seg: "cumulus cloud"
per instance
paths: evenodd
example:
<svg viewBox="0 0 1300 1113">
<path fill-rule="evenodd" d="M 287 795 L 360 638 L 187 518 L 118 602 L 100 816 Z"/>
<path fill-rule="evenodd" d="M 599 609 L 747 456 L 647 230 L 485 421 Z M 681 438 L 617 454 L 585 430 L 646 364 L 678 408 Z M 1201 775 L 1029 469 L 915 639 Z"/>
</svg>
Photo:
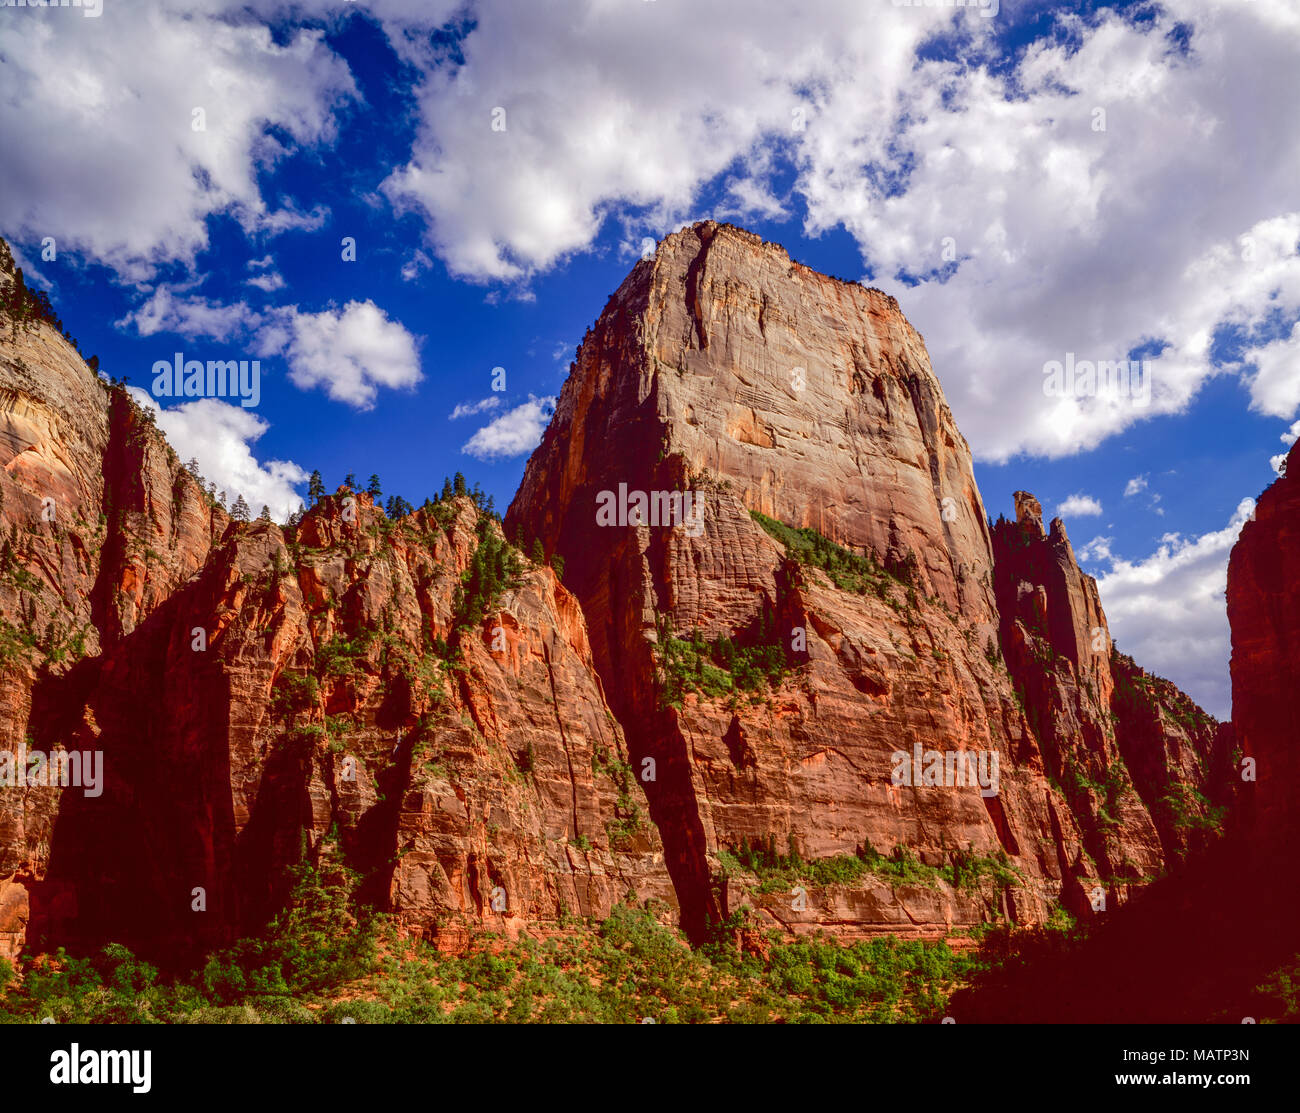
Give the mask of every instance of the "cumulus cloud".
<svg viewBox="0 0 1300 1113">
<path fill-rule="evenodd" d="M 180 296 L 164 285 L 118 323 L 119 327 L 134 327 L 143 337 L 166 331 L 192 339 L 245 340 L 261 358 L 282 356 L 288 364 L 290 381 L 303 390 L 323 388 L 330 397 L 364 411 L 373 408 L 380 387 L 412 389 L 422 378 L 416 338 L 399 322 L 391 319 L 370 300 L 315 312 L 305 312 L 292 305 L 255 312 L 242 303 L 225 304 L 194 296 Z"/>
<path fill-rule="evenodd" d="M 1130 478 L 1125 486 L 1124 497 L 1131 497 L 1145 490 L 1148 486 L 1148 481 L 1145 475 Z"/>
<path fill-rule="evenodd" d="M 717 3 L 610 4 L 597 0 L 542 0 L 522 6 L 509 0 L 482 0 L 474 6 L 474 28 L 459 45 L 464 64 L 452 65 L 431 47 L 418 61 L 425 73 L 420 98 L 420 129 L 411 160 L 392 174 L 382 188 L 391 201 L 426 213 L 431 244 L 453 273 L 476 279 L 520 279 L 590 245 L 610 210 L 634 211 L 647 226 L 662 232 L 691 213 L 701 185 L 725 171 L 728 214 L 773 216 L 784 210 L 763 178 L 769 163 L 760 141 L 798 137 L 793 109 L 806 102 L 801 91 L 832 81 L 850 81 L 856 93 L 879 116 L 878 136 L 890 131 L 890 95 L 911 70 L 916 49 L 934 28 L 949 23 L 953 11 L 896 8 L 884 0 L 873 7 L 858 0 L 818 0 L 799 6 L 779 0 L 754 0 L 738 20 L 733 6 Z"/>
<path fill-rule="evenodd" d="M 463 452 L 485 461 L 522 455 L 529 452 L 537 446 L 553 412 L 556 399 L 552 397 L 537 398 L 530 395 L 529 401 L 511 409 L 477 431 L 462 448 Z"/>
<path fill-rule="evenodd" d="M 1173 680 L 1208 711 L 1221 719 L 1230 717 L 1231 697 L 1229 672 L 1230 638 L 1225 599 L 1228 557 L 1231 549 L 1255 505 L 1253 499 L 1243 499 L 1225 528 L 1189 539 L 1173 533 L 1163 537 L 1155 553 L 1136 562 L 1114 557 L 1110 571 L 1098 578 L 1100 596 L 1115 643 L 1148 670 Z"/>
<path fill-rule="evenodd" d="M 1076 552 L 1077 559 L 1081 564 L 1112 559 L 1111 544 L 1114 538 L 1106 536 L 1096 536 Z"/>
<path fill-rule="evenodd" d="M 449 420 L 457 420 L 463 417 L 482 413 L 496 409 L 502 404 L 499 395 L 493 395 L 473 403 L 461 403 L 457 405 L 449 416 Z"/>
<path fill-rule="evenodd" d="M 203 337 L 221 341 L 226 341 L 243 334 L 260 323 L 261 317 L 242 303 L 226 304 L 195 296 L 180 296 L 170 287 L 160 286 L 139 306 L 116 323 L 119 328 L 133 328 L 142 336 L 147 337 L 162 332 L 173 333 L 192 338 Z"/>
<path fill-rule="evenodd" d="M 1021 452 L 1057 457 L 1073 454 L 1151 416 L 1183 411 L 1215 366 L 1211 354 L 1216 330 L 1231 327 L 1247 338 L 1234 369 L 1260 412 L 1290 416 L 1299 404 L 1300 220 L 1292 184 L 1300 178 L 1300 128 L 1286 98 L 1300 46 L 1300 11 L 1291 0 L 1204 0 L 1193 9 L 1147 6 L 1138 20 L 1104 7 L 1094 14 L 1052 13 L 1058 33 L 1030 41 L 1010 63 L 993 41 L 993 23 L 968 11 L 823 0 L 808 7 L 758 1 L 739 22 L 725 4 L 691 4 L 692 36 L 682 37 L 674 4 L 608 5 L 591 0 L 527 5 L 481 0 L 456 64 L 414 52 L 425 72 L 413 158 L 384 183 L 389 199 L 427 214 L 429 242 L 455 275 L 518 282 L 587 247 L 611 213 L 627 225 L 663 232 L 695 214 L 708 182 L 723 196 L 713 215 L 774 217 L 802 198 L 808 235 L 847 228 L 874 274 L 923 333 L 960 425 L 980 458 L 1002 462 Z M 1148 359 L 1151 395 L 1048 396 L 1043 390 L 1045 362 Z M 956 61 L 918 52 L 937 29 L 957 36 Z M 791 163 L 797 175 L 781 197 L 777 184 Z M 1281 337 L 1265 325 L 1285 321 Z"/>
<path fill-rule="evenodd" d="M 0 64 L 0 148 L 6 152 L 6 185 L 0 193 L 0 222 L 13 237 L 54 235 L 62 250 L 75 249 L 116 267 L 125 277 L 146 277 L 159 262 L 190 262 L 208 243 L 207 217 L 228 212 L 248 231 L 271 234 L 319 221 L 320 213 L 301 213 L 290 203 L 274 207 L 261 196 L 257 176 L 295 147 L 327 146 L 335 136 L 335 111 L 358 96 L 349 68 L 329 47 L 321 29 L 299 29 L 279 39 L 236 3 L 162 1 L 112 4 L 103 19 L 52 18 L 49 12 L 6 11 L 4 48 Z M 267 14 L 286 5 L 255 2 Z M 203 130 L 196 130 L 196 109 L 202 109 Z"/>
<path fill-rule="evenodd" d="M 301 389 L 322 388 L 332 398 L 364 411 L 373 408 L 379 387 L 413 388 L 422 378 L 415 338 L 398 322 L 392 320 L 370 300 L 349 303 L 340 310 L 331 309 L 317 313 L 302 313 L 293 308 L 276 321 L 288 334 L 284 353 L 290 369 L 290 380 Z"/>
<path fill-rule="evenodd" d="M 1101 503 L 1091 496 L 1080 493 L 1076 493 L 1069 496 L 1059 504 L 1056 510 L 1056 516 L 1063 518 L 1067 517 L 1096 516 L 1102 514 L 1103 510 Z"/>
<path fill-rule="evenodd" d="M 265 420 L 246 409 L 214 399 L 200 399 L 162 410 L 148 392 L 129 386 L 130 393 L 139 404 L 155 412 L 158 426 L 183 460 L 195 458 L 205 478 L 216 483 L 219 492 L 224 492 L 230 505 L 241 493 L 255 516 L 265 504 L 276 520 L 282 521 L 303 501 L 296 488 L 307 480 L 308 474 L 293 461 L 271 460 L 261 464 L 253 454 L 252 445 L 271 427 Z"/>
</svg>

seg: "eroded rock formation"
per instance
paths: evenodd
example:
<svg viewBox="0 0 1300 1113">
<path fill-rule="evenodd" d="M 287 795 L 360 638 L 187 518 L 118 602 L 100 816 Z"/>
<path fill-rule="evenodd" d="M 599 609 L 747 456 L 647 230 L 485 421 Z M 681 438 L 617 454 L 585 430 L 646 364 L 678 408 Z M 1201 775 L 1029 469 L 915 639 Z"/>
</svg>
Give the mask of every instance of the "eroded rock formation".
<svg viewBox="0 0 1300 1113">
<path fill-rule="evenodd" d="M 700 937 L 748 903 L 763 928 L 939 936 L 1001 917 L 1023 924 L 1045 920 L 1058 903 L 1087 916 L 1100 889 L 1117 905 L 1189 847 L 1186 817 L 1206 818 L 1212 722 L 1180 694 L 1111 652 L 1094 583 L 1079 571 L 1059 522 L 1047 533 L 1029 496 L 1018 498 L 1019 522 L 990 529 L 962 439 L 918 336 L 889 296 L 800 267 L 778 247 L 730 226 L 701 224 L 671 236 L 628 276 L 582 344 L 548 433 L 530 462 L 504 528 L 567 560 L 563 578 L 505 546 L 499 526 L 467 497 L 440 499 L 394 522 L 348 489 L 320 500 L 294 528 L 232 520 L 177 459 L 130 390 L 103 382 L 49 324 L 6 326 L 0 345 L 0 748 L 103 752 L 104 789 L 0 788 L 0 954 L 33 944 L 123 941 L 157 955 L 196 950 L 256 929 L 282 900 L 294 863 L 330 848 L 361 877 L 361 895 L 443 946 L 460 947 L 477 931 L 549 933 L 625 899 L 647 901 Z M 798 881 L 798 893 L 734 862 L 759 848 Z M 910 783 L 896 783 L 900 755 L 919 755 Z"/>
<path fill-rule="evenodd" d="M 585 339 L 543 441 L 531 460 L 506 520 L 566 559 L 566 577 L 588 614 L 596 663 L 627 736 L 634 764 L 653 757 L 660 775 L 645 786 L 689 927 L 726 915 L 742 895 L 790 930 L 933 932 L 1002 912 L 1024 923 L 1045 917 L 1057 900 L 1087 914 L 1086 893 L 1109 887 L 1112 901 L 1164 868 L 1165 854 L 1149 813 L 1126 775 L 1110 716 L 1109 644 L 1093 652 L 1094 626 L 1107 638 L 1094 583 L 1080 573 L 1058 522 L 1049 542 L 1036 516 L 1018 567 L 1010 553 L 1008 609 L 1000 618 L 991 539 L 966 443 L 956 428 L 921 341 L 891 297 L 794 264 L 780 247 L 731 226 L 703 223 L 670 236 L 628 276 Z M 953 864 L 955 851 L 989 860 L 1005 854 L 1017 880 L 972 894 L 938 882 L 924 891 L 871 878 L 858 887 L 832 885 L 795 910 L 788 895 L 739 894 L 719 883 L 719 854 L 757 842 L 813 859 L 906 849 L 934 868 Z M 678 707 L 665 700 L 666 638 L 753 644 L 762 635 L 786 648 L 790 672 L 756 698 L 689 693 Z M 751 510 L 792 527 L 809 527 L 871 561 L 879 572 L 868 590 L 844 590 L 820 571 L 795 561 Z M 996 753 L 1001 776 L 996 796 L 971 785 L 894 785 L 895 752 Z M 691 497 L 698 520 L 607 525 L 597 510 L 613 491 Z M 1082 767 L 1115 780 L 1106 792 L 1081 773 L 1064 793 L 1051 781 Z"/>
</svg>

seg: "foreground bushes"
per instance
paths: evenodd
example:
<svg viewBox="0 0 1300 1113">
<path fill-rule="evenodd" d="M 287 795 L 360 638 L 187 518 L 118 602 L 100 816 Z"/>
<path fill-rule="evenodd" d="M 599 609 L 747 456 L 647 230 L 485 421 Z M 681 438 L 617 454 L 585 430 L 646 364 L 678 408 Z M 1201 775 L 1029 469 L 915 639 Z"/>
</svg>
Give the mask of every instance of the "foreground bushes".
<svg viewBox="0 0 1300 1113">
<path fill-rule="evenodd" d="M 8 963 L 0 962 L 0 1023 L 30 1023 L 48 1016 L 61 1023 L 455 1023 L 524 1022 L 747 1022 L 914 1021 L 932 1017 L 972 963 L 942 943 L 902 942 L 886 937 L 845 947 L 821 938 L 792 943 L 772 933 L 765 942 L 749 930 L 747 954 L 733 944 L 746 918 L 742 911 L 708 948 L 694 949 L 646 909 L 618 906 L 603 923 L 561 939 L 510 942 L 485 936 L 473 953 L 450 957 L 423 943 L 398 939 L 390 923 L 353 912 L 348 896 L 355 880 L 337 869 L 330 875 L 301 869 L 288 905 L 260 938 L 243 940 L 184 977 L 168 978 L 115 943 L 86 958 L 60 951 L 28 960 L 20 981 Z"/>
</svg>

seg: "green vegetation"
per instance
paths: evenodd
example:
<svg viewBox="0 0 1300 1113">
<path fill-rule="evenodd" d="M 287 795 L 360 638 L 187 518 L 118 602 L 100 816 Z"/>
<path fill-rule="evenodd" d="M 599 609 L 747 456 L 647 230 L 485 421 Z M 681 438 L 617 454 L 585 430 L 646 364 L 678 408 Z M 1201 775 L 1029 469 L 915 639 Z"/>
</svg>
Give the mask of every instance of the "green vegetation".
<svg viewBox="0 0 1300 1113">
<path fill-rule="evenodd" d="M 765 531 L 786 548 L 787 555 L 802 564 L 822 569 L 840 590 L 861 594 L 874 594 L 895 609 L 903 609 L 890 588 L 895 587 L 902 589 L 909 605 L 915 606 L 916 561 L 913 555 L 893 569 L 883 566 L 871 556 L 856 553 L 831 541 L 815 530 L 808 528 L 795 529 L 756 511 L 750 511 L 751 516 Z"/>
<path fill-rule="evenodd" d="M 1123 763 L 1117 759 L 1105 769 L 1100 779 L 1092 779 L 1067 751 L 1063 758 L 1060 782 L 1052 782 L 1073 805 L 1081 807 L 1084 800 L 1090 797 L 1098 799 L 1097 816 L 1101 826 L 1116 826 L 1120 822 L 1118 805 L 1131 786 Z"/>
<path fill-rule="evenodd" d="M 1300 1021 L 1300 954 L 1296 954 L 1290 962 L 1272 971 L 1265 981 L 1255 988 L 1251 1008 L 1259 1023 L 1295 1023 Z M 3 972 L 0 970 L 0 984 L 3 984 Z"/>
<path fill-rule="evenodd" d="M 523 569 L 520 557 L 514 548 L 506 543 L 494 525 L 495 519 L 485 514 L 480 516 L 478 524 L 479 541 L 468 568 L 462 575 L 462 581 L 455 598 L 455 625 L 458 629 L 478 627 L 487 614 L 494 609 L 502 592 L 515 585 Z"/>
<path fill-rule="evenodd" d="M 895 886 L 904 885 L 937 888 L 941 880 L 963 891 L 974 892 L 979 890 L 985 877 L 991 878 L 998 889 L 1007 888 L 1019 883 L 1020 878 L 1004 852 L 1000 851 L 993 857 L 978 857 L 972 850 L 948 852 L 949 862 L 939 867 L 924 865 L 909 848 L 899 845 L 887 856 L 881 855 L 867 841 L 852 855 L 840 855 L 808 861 L 801 857 L 792 839 L 788 843 L 788 852 L 782 855 L 777 852 L 774 836 L 768 836 L 767 840 L 743 841 L 739 847 L 719 854 L 725 874 L 736 877 L 742 872 L 754 875 L 759 881 L 755 891 L 761 894 L 786 891 L 800 883 L 816 887 L 858 884 L 869 874 Z"/>
<path fill-rule="evenodd" d="M 761 689 L 779 684 L 790 666 L 784 645 L 770 618 L 764 612 L 749 644 L 739 644 L 732 638 L 724 635 L 708 641 L 697 628 L 688 639 L 673 636 L 666 619 L 661 619 L 658 626 L 658 652 L 661 684 L 660 701 L 663 706 L 682 707 L 686 693 L 695 691 L 707 698 L 733 697 L 740 692 L 754 693 L 750 701 L 758 703 Z"/>
<path fill-rule="evenodd" d="M 1168 821 L 1173 827 L 1187 831 L 1197 831 L 1216 832 L 1220 830 L 1227 811 L 1227 806 L 1214 806 L 1204 794 L 1190 785 L 1175 782 L 1157 801 L 1157 814 Z"/>
<path fill-rule="evenodd" d="M 821 937 L 792 942 L 770 932 L 761 955 L 741 952 L 725 941 L 693 951 L 678 932 L 660 924 L 648 910 L 619 905 L 601 925 L 558 941 L 482 939 L 470 954 L 448 957 L 425 943 L 398 939 L 389 922 L 359 919 L 349 910 L 341 887 L 326 885 L 314 871 L 303 872 L 289 910 L 275 921 L 263 941 L 241 941 L 186 977 L 169 979 L 116 944 L 86 959 L 59 952 L 30 963 L 20 984 L 0 964 L 0 1023 L 28 1023 L 50 1015 L 60 1023 L 341 1023 L 485 1023 L 490 1022 L 577 1023 L 839 1022 L 914 1022 L 942 1015 L 944 1000 L 975 964 L 942 942 L 903 942 L 887 937 L 846 947 Z"/>
<path fill-rule="evenodd" d="M 1216 726 L 1217 720 L 1206 713 L 1172 683 L 1145 671 L 1129 656 L 1122 653 L 1112 644 L 1111 651 L 1111 667 L 1115 682 L 1113 705 L 1124 719 L 1162 722 L 1162 715 L 1170 718 L 1189 734 L 1210 730 Z"/>
<path fill-rule="evenodd" d="M 593 753 L 592 770 L 594 775 L 608 777 L 618 790 L 614 819 L 607 823 L 606 832 L 611 850 L 629 850 L 644 827 L 643 813 L 638 802 L 639 789 L 634 788 L 634 777 L 632 767 L 603 747 L 598 746 Z"/>
</svg>

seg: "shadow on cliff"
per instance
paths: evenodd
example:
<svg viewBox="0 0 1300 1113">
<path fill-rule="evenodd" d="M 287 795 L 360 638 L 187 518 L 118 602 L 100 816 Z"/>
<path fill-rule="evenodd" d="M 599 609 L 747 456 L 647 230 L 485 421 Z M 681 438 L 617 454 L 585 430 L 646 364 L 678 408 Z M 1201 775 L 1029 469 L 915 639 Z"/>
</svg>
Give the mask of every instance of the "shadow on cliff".
<svg viewBox="0 0 1300 1113">
<path fill-rule="evenodd" d="M 40 950 L 63 946 L 76 952 L 119 941 L 161 965 L 186 961 L 191 955 L 234 938 L 249 903 L 240 896 L 251 880 L 239 867 L 229 765 L 228 726 L 229 684 L 217 655 L 188 652 L 188 614 L 196 589 L 190 584 L 99 657 L 83 660 L 62 676 L 40 678 L 34 687 L 31 726 L 34 744 L 47 750 L 58 742 L 68 748 L 103 752 L 102 794 L 93 797 L 77 786 L 63 789 L 52 833 L 49 863 L 44 878 L 32 886 L 29 943 Z"/>
<path fill-rule="evenodd" d="M 959 1022 L 1012 1023 L 1239 1023 L 1259 1006 L 1255 989 L 1300 950 L 1295 923 L 1297 908 L 1293 858 L 1281 847 L 1266 847 L 1246 833 L 1250 827 L 1245 822 L 1215 844 L 1192 855 L 1169 875 L 1143 889 L 1127 904 L 1093 923 L 1086 936 L 1072 945 L 1040 937 L 1037 943 L 1019 946 L 972 985 L 952 996 L 946 1012 Z"/>
</svg>

